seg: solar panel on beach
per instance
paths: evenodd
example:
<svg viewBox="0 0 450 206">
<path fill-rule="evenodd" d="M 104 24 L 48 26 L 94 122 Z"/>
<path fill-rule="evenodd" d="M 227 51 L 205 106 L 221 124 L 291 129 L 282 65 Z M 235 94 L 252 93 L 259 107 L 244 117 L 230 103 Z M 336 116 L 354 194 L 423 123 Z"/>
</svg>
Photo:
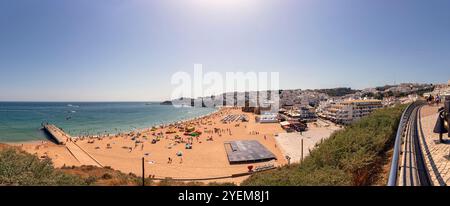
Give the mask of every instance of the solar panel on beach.
<svg viewBox="0 0 450 206">
<path fill-rule="evenodd" d="M 225 147 L 233 149 L 226 149 L 228 159 L 230 164 L 245 163 L 251 162 L 268 161 L 276 158 L 274 154 L 266 149 L 263 145 L 256 140 L 242 140 L 238 141 L 233 141 L 225 142 Z"/>
</svg>

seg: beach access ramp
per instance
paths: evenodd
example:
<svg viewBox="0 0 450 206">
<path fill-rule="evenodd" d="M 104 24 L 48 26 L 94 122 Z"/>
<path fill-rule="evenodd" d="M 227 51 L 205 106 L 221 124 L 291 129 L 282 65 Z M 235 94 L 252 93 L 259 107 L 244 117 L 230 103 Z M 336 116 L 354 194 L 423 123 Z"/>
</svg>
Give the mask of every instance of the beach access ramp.
<svg viewBox="0 0 450 206">
<path fill-rule="evenodd" d="M 43 124 L 43 129 L 48 132 L 51 136 L 56 142 L 57 144 L 65 146 L 73 157 L 82 165 L 91 165 L 101 167 L 103 167 L 96 159 L 77 144 L 73 141 L 72 142 L 72 137 L 61 129 L 54 125 L 50 124 Z"/>
</svg>

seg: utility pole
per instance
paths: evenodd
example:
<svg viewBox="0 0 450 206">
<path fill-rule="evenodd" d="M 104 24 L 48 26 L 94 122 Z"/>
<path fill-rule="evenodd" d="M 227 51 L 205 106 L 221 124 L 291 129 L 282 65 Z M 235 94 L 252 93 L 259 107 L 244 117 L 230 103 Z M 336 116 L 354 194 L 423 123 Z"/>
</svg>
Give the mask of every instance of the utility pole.
<svg viewBox="0 0 450 206">
<path fill-rule="evenodd" d="M 288 162 L 288 167 L 290 165 L 290 161 L 291 157 L 287 155 L 286 154 L 286 159 Z"/>
<path fill-rule="evenodd" d="M 145 166 L 144 168 L 145 164 L 144 166 L 145 161 L 143 156 L 142 159 L 142 186 L 145 186 Z"/>
<path fill-rule="evenodd" d="M 303 161 L 303 137 L 301 140 L 301 164 Z"/>
</svg>

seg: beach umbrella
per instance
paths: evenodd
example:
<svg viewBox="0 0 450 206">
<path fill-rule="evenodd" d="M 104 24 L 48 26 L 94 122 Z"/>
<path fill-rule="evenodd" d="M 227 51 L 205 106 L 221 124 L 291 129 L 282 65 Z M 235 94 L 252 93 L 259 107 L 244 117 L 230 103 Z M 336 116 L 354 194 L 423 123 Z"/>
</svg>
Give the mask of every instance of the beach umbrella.
<svg viewBox="0 0 450 206">
<path fill-rule="evenodd" d="M 185 146 L 185 149 L 192 149 L 192 145 L 187 143 Z"/>
<path fill-rule="evenodd" d="M 180 151 L 179 152 L 178 151 L 176 155 L 180 157 L 184 154 Z"/>
</svg>

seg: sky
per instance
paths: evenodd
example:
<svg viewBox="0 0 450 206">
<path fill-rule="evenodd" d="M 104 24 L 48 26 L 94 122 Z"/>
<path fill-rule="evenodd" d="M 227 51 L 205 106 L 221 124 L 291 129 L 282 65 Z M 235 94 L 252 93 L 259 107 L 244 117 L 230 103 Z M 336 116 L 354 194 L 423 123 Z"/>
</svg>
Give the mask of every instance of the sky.
<svg viewBox="0 0 450 206">
<path fill-rule="evenodd" d="M 194 64 L 203 64 L 203 72 L 279 72 L 281 88 L 288 89 L 298 88 L 302 89 L 315 88 L 350 87 L 358 89 L 403 82 L 446 83 L 450 78 L 450 1 L 440 0 L 215 0 L 0 0 L 0 101 L 152 101 L 168 99 L 175 86 L 171 84 L 171 76 L 178 71 L 193 72 Z"/>
</svg>

